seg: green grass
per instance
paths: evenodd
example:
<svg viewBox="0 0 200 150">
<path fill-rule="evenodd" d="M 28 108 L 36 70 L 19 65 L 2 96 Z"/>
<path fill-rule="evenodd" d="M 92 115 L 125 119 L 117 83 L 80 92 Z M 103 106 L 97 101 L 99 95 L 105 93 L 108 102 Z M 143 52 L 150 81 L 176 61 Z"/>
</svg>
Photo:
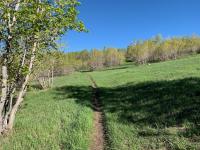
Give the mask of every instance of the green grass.
<svg viewBox="0 0 200 150">
<path fill-rule="evenodd" d="M 102 102 L 104 111 L 107 131 L 107 149 L 112 150 L 145 150 L 158 149 L 163 150 L 167 149 L 172 150 L 183 150 L 200 149 L 200 55 L 196 55 L 177 60 L 137 66 L 130 64 L 93 72 L 85 73 L 75 73 L 69 76 L 56 78 L 53 89 L 45 91 L 31 88 L 26 97 L 24 102 L 17 115 L 15 127 L 12 133 L 6 137 L 0 139 L 0 149 L 7 150 L 13 149 L 17 150 L 38 149 L 46 150 L 49 149 L 83 150 L 88 150 L 93 127 L 93 115 L 91 103 L 92 93 L 91 84 L 87 76 L 89 73 L 95 80 L 99 88 L 99 95 Z"/>
<path fill-rule="evenodd" d="M 109 142 L 108 149 L 117 150 L 137 150 L 142 149 L 146 150 L 153 149 L 200 149 L 200 55 L 189 57 L 183 59 L 177 60 L 138 66 L 131 65 L 123 66 L 117 69 L 112 69 L 90 73 L 96 81 L 100 90 L 100 98 L 103 104 L 108 132 L 108 136 Z"/>
<path fill-rule="evenodd" d="M 73 97 L 68 89 L 72 86 L 81 86 L 81 85 L 86 87 L 90 85 L 89 81 L 86 76 L 78 73 L 72 75 L 67 77 L 60 77 L 55 80 L 55 86 L 52 90 L 44 91 L 33 90 L 27 94 L 26 98 L 21 108 L 17 115 L 16 121 L 13 133 L 6 137 L 0 139 L 1 148 L 4 150 L 29 150 L 33 149 L 42 150 L 58 149 L 75 150 L 87 150 L 90 143 L 90 135 L 92 128 L 92 120 L 93 116 L 92 111 L 87 105 L 90 105 L 91 95 L 91 91 L 89 88 L 85 88 L 89 91 L 85 91 L 85 99 L 77 99 Z"/>
</svg>

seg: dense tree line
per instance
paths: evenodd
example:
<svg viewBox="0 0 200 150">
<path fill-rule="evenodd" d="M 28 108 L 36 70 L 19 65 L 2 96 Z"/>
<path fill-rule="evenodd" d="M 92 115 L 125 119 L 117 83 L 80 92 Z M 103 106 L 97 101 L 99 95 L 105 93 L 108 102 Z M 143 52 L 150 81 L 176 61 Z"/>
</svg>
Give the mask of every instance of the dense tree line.
<svg viewBox="0 0 200 150">
<path fill-rule="evenodd" d="M 167 39 L 163 39 L 161 36 L 157 36 L 153 38 L 148 40 L 141 41 L 137 41 L 132 44 L 127 48 L 126 59 L 127 61 L 131 61 L 136 62 L 141 64 L 149 62 L 166 61 L 164 60 L 175 59 L 182 56 L 192 54 L 200 52 L 200 38 L 199 36 L 181 37 L 175 37 Z"/>
<path fill-rule="evenodd" d="M 74 71 L 90 71 L 102 69 L 102 68 L 116 66 L 126 62 L 125 61 L 131 62 L 135 62 L 140 64 L 154 62 L 163 61 L 172 59 L 176 59 L 182 56 L 198 53 L 200 52 L 200 36 L 176 37 L 163 39 L 161 35 L 158 35 L 148 40 L 141 41 L 137 41 L 130 45 L 129 45 L 127 49 L 107 48 L 102 49 L 104 50 L 91 49 L 93 50 L 84 50 L 77 52 L 71 52 L 67 53 L 56 51 L 49 53 L 43 53 L 42 60 L 38 61 L 40 64 L 36 69 L 39 77 L 45 77 L 50 76 L 50 72 L 56 76 L 69 74 Z"/>
<path fill-rule="evenodd" d="M 56 51 L 58 52 L 55 51 L 49 55 L 47 53 L 43 54 L 44 56 L 42 59 L 44 65 L 42 65 L 39 70 L 45 70 L 44 68 L 46 67 L 48 71 L 48 69 L 50 65 L 51 64 L 55 66 L 54 68 L 55 72 L 58 72 L 66 74 L 68 73 L 67 70 L 72 70 L 72 69 L 77 71 L 86 70 L 90 71 L 95 70 L 101 69 L 106 67 L 110 67 L 119 65 L 124 62 L 125 57 L 125 52 L 117 50 L 119 49 L 113 48 L 107 48 L 103 50 L 91 49 L 93 50 L 85 50 L 78 52 L 73 52 L 67 53 Z M 63 70 L 65 67 L 66 71 Z M 43 69 L 41 69 L 42 66 L 43 66 Z"/>
<path fill-rule="evenodd" d="M 36 64 L 34 78 L 35 79 L 37 78 L 43 87 L 48 88 L 46 87 L 51 87 L 53 75 L 54 76 L 66 75 L 75 71 L 91 71 L 119 65 L 126 61 L 130 62 L 135 62 L 139 64 L 149 63 L 154 62 L 163 61 L 172 59 L 176 59 L 182 56 L 188 55 L 200 52 L 200 37 L 198 36 L 180 37 L 176 37 L 164 39 L 159 35 L 155 36 L 155 37 L 148 40 L 141 41 L 137 41 L 130 45 L 129 45 L 127 49 L 107 48 L 102 49 L 104 50 L 91 49 L 93 50 L 84 50 L 76 52 L 72 52 L 66 53 L 58 51 L 45 52 L 44 51 L 39 59 L 38 64 Z M 46 85 L 42 85 L 43 83 L 47 83 Z"/>
<path fill-rule="evenodd" d="M 40 55 L 37 55 L 35 65 L 31 79 L 34 80 L 38 81 L 42 89 L 50 88 L 53 84 L 53 80 L 54 76 L 58 76 L 67 75 L 74 72 L 75 71 L 92 71 L 102 69 L 106 67 L 110 67 L 119 65 L 123 63 L 125 59 L 125 51 L 120 50 L 115 48 L 106 48 L 103 50 L 99 50 L 95 49 L 89 50 L 84 50 L 77 52 L 72 52 L 66 53 L 59 51 L 45 51 L 40 53 Z"/>
</svg>

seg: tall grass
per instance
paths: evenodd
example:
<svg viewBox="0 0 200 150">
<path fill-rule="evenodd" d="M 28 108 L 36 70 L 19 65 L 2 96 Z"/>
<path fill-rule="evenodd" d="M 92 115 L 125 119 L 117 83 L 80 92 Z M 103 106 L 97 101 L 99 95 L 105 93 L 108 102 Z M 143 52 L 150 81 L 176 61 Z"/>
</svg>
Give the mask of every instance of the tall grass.
<svg viewBox="0 0 200 150">
<path fill-rule="evenodd" d="M 17 116 L 15 126 L 13 132 L 8 135 L 4 137 L 0 137 L 0 149 L 7 150 L 29 150 L 33 149 L 38 150 L 58 150 L 62 149 L 71 150 L 88 150 L 90 143 L 90 135 L 92 131 L 93 125 L 92 121 L 93 115 L 92 110 L 89 106 L 92 94 L 89 86 L 90 84 L 88 80 L 84 75 L 77 73 L 70 76 L 56 78 L 54 88 L 50 90 L 44 91 L 38 91 L 37 89 L 33 89 L 29 91 L 21 108 Z M 78 99 L 71 96 L 72 92 L 70 92 L 71 87 L 76 86 L 82 86 L 88 87 L 84 97 Z"/>
</svg>

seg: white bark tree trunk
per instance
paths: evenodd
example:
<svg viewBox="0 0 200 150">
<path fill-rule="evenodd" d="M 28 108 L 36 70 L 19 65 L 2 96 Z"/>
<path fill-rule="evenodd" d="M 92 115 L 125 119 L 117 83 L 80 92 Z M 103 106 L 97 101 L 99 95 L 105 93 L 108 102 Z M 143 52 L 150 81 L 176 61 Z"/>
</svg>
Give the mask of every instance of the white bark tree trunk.
<svg viewBox="0 0 200 150">
<path fill-rule="evenodd" d="M 2 133 L 4 129 L 4 111 L 3 113 L 5 104 L 7 97 L 7 83 L 8 77 L 7 70 L 7 66 L 3 65 L 2 68 L 2 85 L 1 89 L 2 87 L 1 93 L 0 108 L 0 133 Z"/>
<path fill-rule="evenodd" d="M 15 115 L 21 103 L 22 103 L 24 94 L 25 94 L 27 85 L 32 71 L 33 65 L 35 58 L 35 54 L 37 47 L 37 42 L 35 42 L 33 46 L 31 57 L 29 64 L 29 73 L 27 74 L 21 87 L 18 95 L 17 98 L 16 102 L 11 111 L 9 115 L 8 123 L 7 128 L 9 130 L 13 128 L 15 117 Z"/>
<path fill-rule="evenodd" d="M 51 87 L 53 87 L 54 75 L 54 66 L 52 66 L 51 79 Z"/>
</svg>

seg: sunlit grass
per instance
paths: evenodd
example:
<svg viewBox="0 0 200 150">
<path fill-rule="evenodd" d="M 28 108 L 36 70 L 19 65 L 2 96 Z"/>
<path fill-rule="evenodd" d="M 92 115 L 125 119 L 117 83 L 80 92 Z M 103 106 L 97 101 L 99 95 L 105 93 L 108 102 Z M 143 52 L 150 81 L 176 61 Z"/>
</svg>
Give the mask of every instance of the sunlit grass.
<svg viewBox="0 0 200 150">
<path fill-rule="evenodd" d="M 182 59 L 158 63 L 142 65 L 141 66 L 129 65 L 107 70 L 90 73 L 96 81 L 100 90 L 100 98 L 102 101 L 106 118 L 106 125 L 107 123 L 109 142 L 108 149 L 117 150 L 142 149 L 146 150 L 153 149 L 200 149 L 200 70 L 200 55 L 195 55 L 197 56 L 187 57 Z"/>
<path fill-rule="evenodd" d="M 55 80 L 55 84 L 53 89 L 46 91 L 41 91 L 35 90 L 28 93 L 22 106 L 19 111 L 17 115 L 15 126 L 13 132 L 8 136 L 2 139 L 0 143 L 3 150 L 30 150 L 28 149 L 47 150 L 52 149 L 54 150 L 59 149 L 76 150 L 80 149 L 83 150 L 87 150 L 90 142 L 90 135 L 92 128 L 92 110 L 78 101 L 85 101 L 89 103 L 91 95 L 90 91 L 88 91 L 86 99 L 78 99 L 68 96 L 71 94 L 67 91 L 62 91 L 62 94 L 58 89 L 63 87 L 80 85 L 87 86 L 90 84 L 86 76 L 77 73 L 68 77 L 60 77 Z"/>
</svg>

